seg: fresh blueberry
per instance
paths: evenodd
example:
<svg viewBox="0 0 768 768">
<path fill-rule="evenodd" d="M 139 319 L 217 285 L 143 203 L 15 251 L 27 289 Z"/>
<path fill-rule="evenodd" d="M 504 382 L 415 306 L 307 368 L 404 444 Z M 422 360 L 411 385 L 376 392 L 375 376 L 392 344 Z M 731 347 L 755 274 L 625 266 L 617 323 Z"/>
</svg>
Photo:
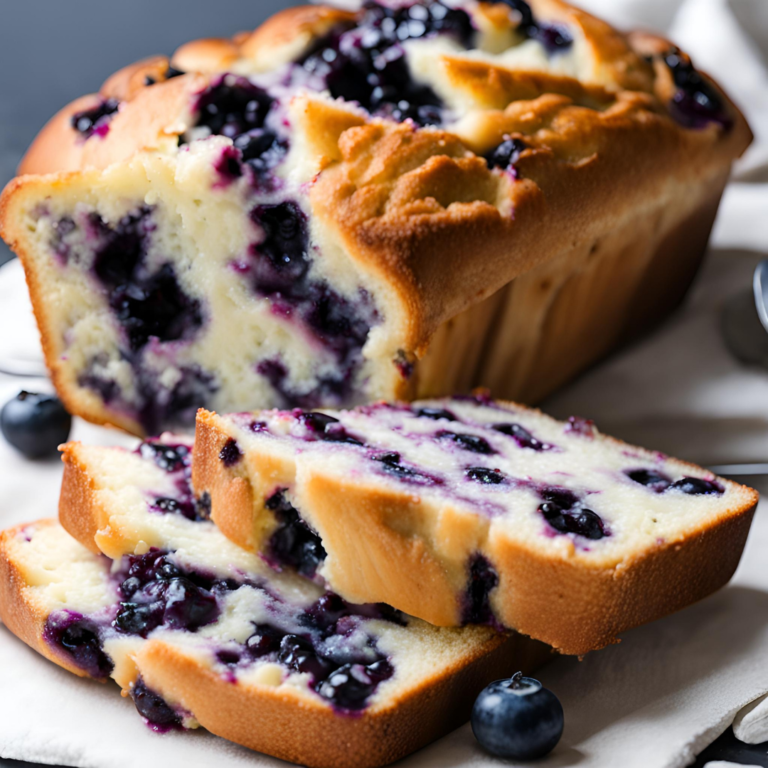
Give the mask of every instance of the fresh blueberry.
<svg viewBox="0 0 768 768">
<path fill-rule="evenodd" d="M 673 483 L 669 486 L 669 490 L 679 491 L 688 495 L 721 495 L 724 491 L 723 487 L 717 482 L 694 477 L 685 477 Z"/>
<path fill-rule="evenodd" d="M 478 696 L 472 709 L 471 724 L 474 735 L 484 750 L 495 756 L 505 759 L 525 761 L 540 758 L 552 751 L 562 736 L 564 721 L 562 705 L 556 696 L 537 681 L 518 672 L 511 679 L 495 681 L 486 687 Z"/>
<path fill-rule="evenodd" d="M 0 427 L 5 438 L 10 444 L 28 458 L 33 459 L 54 455 L 59 445 L 67 441 L 70 432 L 72 420 L 59 399 L 54 396 L 21 391 L 17 396 L 6 403 L 0 412 Z"/>
</svg>

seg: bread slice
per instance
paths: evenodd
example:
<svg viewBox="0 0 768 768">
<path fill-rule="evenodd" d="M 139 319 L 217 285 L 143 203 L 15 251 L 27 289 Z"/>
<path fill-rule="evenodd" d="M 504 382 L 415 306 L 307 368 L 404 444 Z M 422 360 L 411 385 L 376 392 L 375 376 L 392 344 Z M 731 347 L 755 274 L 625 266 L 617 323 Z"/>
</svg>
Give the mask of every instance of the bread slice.
<svg viewBox="0 0 768 768">
<path fill-rule="evenodd" d="M 453 392 L 481 383 L 509 396 L 541 397 L 629 336 L 663 316 L 680 299 L 698 265 L 731 163 L 750 142 L 750 130 L 734 105 L 669 42 L 649 36 L 629 37 L 560 0 L 508 3 L 465 3 L 450 9 L 440 0 L 420 0 L 400 8 L 369 2 L 356 14 L 322 6 L 280 13 L 251 35 L 189 43 L 173 57 L 142 61 L 110 77 L 101 92 L 67 107 L 41 133 L 0 200 L 1 234 L 23 261 L 49 370 L 70 412 L 145 435 L 175 426 L 191 428 L 197 405 L 224 412 L 262 407 L 332 407 Z"/>
<path fill-rule="evenodd" d="M 402 404 L 378 404 L 347 411 L 269 411 L 228 415 L 199 412 L 192 476 L 196 493 L 211 499 L 212 518 L 232 541 L 262 555 L 278 570 L 298 569 L 353 601 L 382 601 L 438 625 L 449 626 L 478 621 L 499 624 L 544 641 L 564 653 L 580 655 L 615 641 L 619 633 L 684 607 L 726 584 L 739 562 L 758 497 L 756 491 L 712 475 L 704 469 L 600 435 L 591 423 L 577 418 L 563 424 L 537 411 L 480 396 Z M 300 543 L 310 536 L 325 558 L 306 558 Z"/>
<path fill-rule="evenodd" d="M 377 606 L 350 606 L 307 583 L 288 590 L 280 580 L 264 582 L 257 574 L 239 573 L 239 581 L 216 578 L 211 571 L 183 563 L 180 555 L 155 550 L 113 563 L 78 544 L 55 520 L 44 520 L 0 533 L 0 618 L 13 633 L 48 659 L 78 675 L 116 681 L 154 730 L 201 725 L 215 734 L 258 751 L 315 768 L 348 768 L 384 765 L 406 755 L 453 729 L 467 719 L 474 698 L 483 686 L 520 668 L 531 671 L 548 656 L 546 647 L 516 636 L 498 634 L 486 628 L 440 629 Z M 204 523 L 200 527 L 200 547 L 214 549 L 217 540 Z M 151 597 L 160 605 L 140 615 L 134 605 Z M 159 624 L 145 623 L 153 609 Z"/>
</svg>

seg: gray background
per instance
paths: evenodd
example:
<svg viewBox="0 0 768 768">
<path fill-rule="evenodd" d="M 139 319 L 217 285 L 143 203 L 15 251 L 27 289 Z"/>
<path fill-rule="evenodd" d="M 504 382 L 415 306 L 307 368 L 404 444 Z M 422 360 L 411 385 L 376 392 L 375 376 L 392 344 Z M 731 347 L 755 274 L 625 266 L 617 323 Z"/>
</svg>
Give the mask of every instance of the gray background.
<svg viewBox="0 0 768 768">
<path fill-rule="evenodd" d="M 78 96 L 96 91 L 109 75 L 129 63 L 154 54 L 170 54 L 184 42 L 201 37 L 230 36 L 238 31 L 251 29 L 277 10 L 295 4 L 288 0 L 133 0 L 126 3 L 101 0 L 5 0 L 2 4 L 2 21 L 0 25 L 0 188 L 12 178 L 20 158 L 44 123 L 59 109 Z M 766 745 L 751 748 L 739 744 L 727 733 L 701 757 L 696 765 L 702 766 L 706 760 L 728 759 L 748 764 L 767 766 Z M 2 768 L 30 768 L 26 764 L 0 758 Z M 0 241 L 0 265 L 12 257 L 7 247 Z"/>
</svg>

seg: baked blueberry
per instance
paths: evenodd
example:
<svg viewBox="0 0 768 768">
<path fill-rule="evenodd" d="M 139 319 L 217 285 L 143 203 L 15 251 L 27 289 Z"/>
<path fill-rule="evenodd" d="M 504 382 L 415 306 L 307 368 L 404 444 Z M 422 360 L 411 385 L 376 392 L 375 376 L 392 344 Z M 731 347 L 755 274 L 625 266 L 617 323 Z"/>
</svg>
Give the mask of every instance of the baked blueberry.
<svg viewBox="0 0 768 768">
<path fill-rule="evenodd" d="M 602 520 L 594 511 L 582 507 L 566 510 L 552 502 L 545 502 L 539 506 L 539 511 L 551 527 L 559 533 L 572 533 L 594 541 L 604 538 L 607 534 Z"/>
<path fill-rule="evenodd" d="M 471 726 L 474 734 L 483 749 L 493 755 L 504 759 L 525 761 L 540 758 L 552 751 L 561 738 L 564 725 L 564 716 L 562 706 L 555 694 L 542 686 L 537 680 L 523 676 L 519 671 L 509 679 L 496 681 L 487 686 L 478 696 L 472 709 Z"/>
<path fill-rule="evenodd" d="M 67 441 L 72 423 L 71 417 L 57 397 L 50 395 L 21 391 L 17 396 L 6 403 L 0 412 L 0 427 L 5 438 L 10 444 L 28 458 L 35 459 L 55 455 L 60 444 Z"/>
<path fill-rule="evenodd" d="M 519 424 L 513 423 L 501 423 L 493 425 L 493 429 L 514 439 L 518 445 L 523 448 L 528 448 L 537 451 L 544 451 L 552 449 L 552 445 L 541 441 L 536 438 L 526 429 Z"/>
<path fill-rule="evenodd" d="M 489 485 L 497 485 L 503 483 L 505 479 L 504 474 L 498 470 L 482 467 L 469 467 L 466 471 L 467 478 L 476 482 Z"/>
<path fill-rule="evenodd" d="M 458 433 L 445 430 L 437 433 L 436 437 L 441 440 L 450 441 L 462 449 L 471 452 L 487 455 L 495 454 L 496 452 L 486 440 L 479 436 L 471 434 Z"/>
<path fill-rule="evenodd" d="M 227 467 L 233 466 L 240 461 L 243 455 L 237 443 L 234 439 L 228 439 L 220 450 L 219 457 L 223 464 Z"/>
<path fill-rule="evenodd" d="M 140 677 L 130 689 L 130 694 L 138 711 L 147 721 L 150 725 L 168 728 L 181 725 L 181 719 L 178 715 L 161 696 L 147 687 Z"/>
<path fill-rule="evenodd" d="M 669 490 L 679 491 L 688 495 L 719 495 L 724 492 L 724 488 L 717 482 L 694 477 L 685 477 L 673 483 L 669 486 Z"/>
<path fill-rule="evenodd" d="M 671 479 L 663 473 L 653 469 L 637 469 L 635 470 L 627 470 L 625 473 L 630 479 L 639 484 L 644 486 L 657 493 L 664 492 L 672 483 Z"/>
<path fill-rule="evenodd" d="M 491 624 L 494 620 L 494 616 L 490 601 L 490 592 L 498 586 L 499 581 L 498 574 L 490 563 L 484 556 L 477 554 L 470 559 L 468 571 L 468 582 L 462 619 L 464 624 Z"/>
</svg>

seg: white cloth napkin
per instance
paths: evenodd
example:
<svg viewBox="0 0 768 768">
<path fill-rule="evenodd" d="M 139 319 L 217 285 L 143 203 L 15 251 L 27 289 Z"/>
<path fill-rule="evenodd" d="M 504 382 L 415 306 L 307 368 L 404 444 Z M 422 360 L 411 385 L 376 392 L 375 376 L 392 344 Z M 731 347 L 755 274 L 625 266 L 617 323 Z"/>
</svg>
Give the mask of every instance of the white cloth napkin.
<svg viewBox="0 0 768 768">
<path fill-rule="evenodd" d="M 759 141 L 738 166 L 738 181 L 729 187 L 715 231 L 714 251 L 685 308 L 656 335 L 591 372 L 546 405 L 555 416 L 578 414 L 593 417 L 604 431 L 699 462 L 755 461 L 768 459 L 768 372 L 743 368 L 731 359 L 719 336 L 718 313 L 725 298 L 749 286 L 750 274 L 761 253 L 768 256 L 768 4 L 763 0 L 580 0 L 582 5 L 624 27 L 640 25 L 665 30 L 728 88 L 749 116 Z M 761 503 L 742 564 L 732 584 L 718 594 L 678 614 L 626 634 L 622 643 L 583 660 L 558 659 L 539 673 L 542 680 L 560 696 L 567 716 L 563 741 L 540 768 L 679 768 L 730 725 L 740 708 L 768 693 L 768 576 L 763 552 L 768 551 L 768 507 Z M 0 757 L 87 768 L 131 768 L 277 766 L 279 761 L 254 754 L 203 732 L 157 735 L 144 728 L 130 701 L 119 698 L 115 688 L 77 679 L 34 654 L 0 626 Z M 39 463 L 23 461 L 0 439 L 0 527 L 55 514 L 61 470 L 58 460 Z M 27 357 L 35 337 L 17 263 L 0 269 L 0 353 L 14 348 Z M 401 763 L 409 768 L 488 768 L 502 764 L 481 753 L 466 726 Z M 76 421 L 72 437 L 93 442 L 130 444 L 130 438 Z M 756 734 L 767 704 L 757 704 L 740 720 L 741 735 Z M 40 389 L 41 383 L 0 376 L 0 403 L 23 386 Z"/>
</svg>

